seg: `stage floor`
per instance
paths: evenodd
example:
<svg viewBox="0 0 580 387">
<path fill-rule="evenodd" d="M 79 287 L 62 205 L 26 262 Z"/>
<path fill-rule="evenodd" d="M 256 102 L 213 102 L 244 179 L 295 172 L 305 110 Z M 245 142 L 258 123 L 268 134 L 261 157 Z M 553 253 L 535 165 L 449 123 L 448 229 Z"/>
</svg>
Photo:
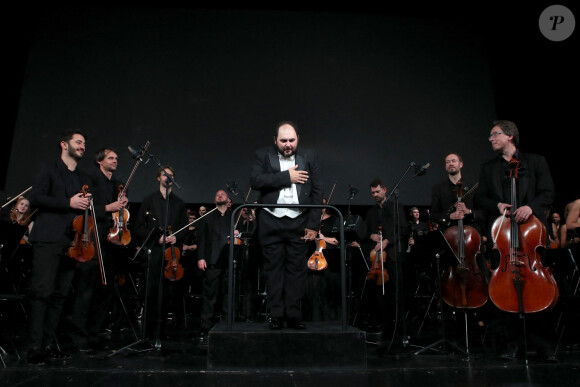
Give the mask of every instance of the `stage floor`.
<svg viewBox="0 0 580 387">
<path fill-rule="evenodd" d="M 529 352 L 527 366 L 524 360 L 507 361 L 498 359 L 497 355 L 477 342 L 470 344 L 469 358 L 453 346 L 454 342 L 459 349 L 464 348 L 461 342 L 452 341 L 444 348 L 437 346 L 438 351 L 430 350 L 417 354 L 420 349 L 439 338 L 426 336 L 421 343 L 412 339 L 406 346 L 396 341 L 381 340 L 379 334 L 366 334 L 367 358 L 366 367 L 356 368 L 317 368 L 316 361 L 308 367 L 296 368 L 290 367 L 276 370 L 256 368 L 240 370 L 212 370 L 207 367 L 208 347 L 199 343 L 195 327 L 169 333 L 159 340 L 160 348 L 154 349 L 147 343 L 139 343 L 127 349 L 119 350 L 137 342 L 130 330 L 103 335 L 104 345 L 93 354 L 74 353 L 71 360 L 38 366 L 28 365 L 25 359 L 25 336 L 17 332 L 13 336 L 13 344 L 5 337 L 0 337 L 0 344 L 8 352 L 4 357 L 6 367 L 0 369 L 0 385 L 5 386 L 60 386 L 67 385 L 82 386 L 255 386 L 402 386 L 437 385 L 468 386 L 577 385 L 580 378 L 580 345 L 569 342 L 562 342 L 558 351 L 559 362 L 551 363 L 538 359 L 535 353 Z M 252 323 L 235 323 L 235 331 L 244 332 L 268 331 L 264 322 Z M 311 323 L 312 332 L 322 329 L 319 324 Z M 62 348 L 68 351 L 67 343 L 63 336 L 61 343 Z M 311 345 L 317 345 L 315 338 Z M 308 335 L 308 330 L 300 333 Z"/>
</svg>

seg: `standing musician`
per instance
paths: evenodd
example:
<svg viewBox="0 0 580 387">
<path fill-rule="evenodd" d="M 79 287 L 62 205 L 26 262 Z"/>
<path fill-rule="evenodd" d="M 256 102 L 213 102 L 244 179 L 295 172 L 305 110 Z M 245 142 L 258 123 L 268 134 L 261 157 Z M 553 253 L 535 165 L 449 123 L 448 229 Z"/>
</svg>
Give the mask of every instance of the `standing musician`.
<svg viewBox="0 0 580 387">
<path fill-rule="evenodd" d="M 304 294 L 307 274 L 307 252 L 308 244 L 304 241 L 315 240 L 319 229 L 321 210 L 317 208 L 265 208 L 258 213 L 258 236 L 261 247 L 271 317 L 269 328 L 275 330 L 283 329 L 284 318 L 289 328 L 302 330 L 307 328 L 302 320 L 301 301 Z M 322 204 L 323 184 L 320 167 L 316 153 L 309 149 L 303 148 L 298 149 L 299 139 L 297 126 L 293 122 L 286 121 L 277 125 L 274 137 L 274 145 L 256 150 L 250 178 L 251 188 L 260 192 L 262 203 L 274 204 Z"/>
<path fill-rule="evenodd" d="M 411 219 L 408 223 L 409 238 L 408 239 L 408 253 L 410 253 L 417 241 L 416 242 L 417 237 L 425 235 L 428 231 L 428 223 L 420 220 L 420 210 L 416 207 L 412 207 L 410 211 L 410 215 Z"/>
<path fill-rule="evenodd" d="M 217 190 L 214 200 L 218 211 L 211 212 L 199 222 L 198 231 L 198 268 L 204 272 L 202 286 L 203 299 L 201 309 L 200 343 L 205 344 L 208 332 L 213 326 L 220 313 L 216 313 L 216 306 L 221 306 L 221 314 L 225 318 L 227 311 L 227 272 L 229 252 L 228 242 L 233 242 L 233 238 L 230 238 L 231 209 L 228 204 L 229 195 L 223 190 Z M 234 237 L 239 236 L 238 232 L 234 230 Z"/>
<path fill-rule="evenodd" d="M 382 180 L 376 179 L 370 182 L 370 192 L 376 204 L 367 211 L 365 220 L 366 224 L 367 236 L 363 242 L 363 251 L 371 253 L 374 249 L 378 257 L 381 249 L 386 256 L 383 263 L 389 278 L 384 281 L 384 295 L 382 284 L 368 280 L 365 286 L 367 290 L 364 296 L 362 306 L 368 313 L 371 327 L 376 324 L 381 331 L 386 334 L 395 329 L 397 302 L 402 302 L 403 296 L 397 287 L 397 273 L 396 250 L 401 241 L 395 239 L 397 228 L 400 233 L 406 234 L 404 216 L 401 204 L 396 209 L 394 200 L 387 201 L 387 186 Z M 352 242 L 355 246 L 359 244 Z"/>
<path fill-rule="evenodd" d="M 145 334 L 149 339 L 153 337 L 158 319 L 161 319 L 162 334 L 165 335 L 166 316 L 172 308 L 178 318 L 184 317 L 181 305 L 181 299 L 185 282 L 164 280 L 163 285 L 163 295 L 162 310 L 158 311 L 160 278 L 162 274 L 162 266 L 166 268 L 167 258 L 171 258 L 172 251 L 171 247 L 177 248 L 183 244 L 184 233 L 167 236 L 168 231 L 163 229 L 167 216 L 167 225 L 174 231 L 180 230 L 187 225 L 187 212 L 185 202 L 172 192 L 173 181 L 167 178 L 166 173 L 171 177 L 175 177 L 175 170 L 170 166 L 161 166 L 157 172 L 158 190 L 145 197 L 139 209 L 134 226 L 134 232 L 140 246 L 145 240 L 153 229 L 150 242 L 150 259 L 144 259 L 142 267 L 145 276 L 143 298 L 148 293 L 148 298 L 142 301 L 147 303 L 147 316 L 143 316 L 147 328 Z M 162 252 L 164 237 L 166 250 Z M 169 202 L 167 211 L 167 196 Z M 172 250 L 175 255 L 176 250 Z"/>
<path fill-rule="evenodd" d="M 489 314 L 488 308 L 479 309 L 487 303 L 488 297 L 487 284 L 489 277 L 489 271 L 485 259 L 485 255 L 480 253 L 485 246 L 481 225 L 482 211 L 475 208 L 475 191 L 476 187 L 462 176 L 462 169 L 464 165 L 462 156 L 457 153 L 448 153 L 445 157 L 445 169 L 448 174 L 447 178 L 432 187 L 431 212 L 435 220 L 440 225 L 439 230 L 443 233 L 460 261 L 459 265 L 454 259 L 448 259 L 444 262 L 454 264 L 443 268 L 443 274 L 439 273 L 442 283 L 442 298 L 449 306 L 464 309 L 476 309 L 484 315 Z M 482 328 L 485 324 L 484 319 L 478 319 L 478 325 Z M 458 331 L 466 329 L 459 324 Z M 465 229 L 459 230 L 460 224 Z M 459 245 L 464 244 L 463 251 Z"/>
<path fill-rule="evenodd" d="M 489 161 L 482 164 L 478 192 L 476 198 L 477 206 L 482 208 L 487 218 L 487 226 L 485 230 L 489 240 L 494 241 L 491 232 L 491 225 L 494 219 L 506 212 L 518 224 L 524 224 L 534 216 L 545 222 L 547 213 L 554 199 L 554 186 L 548 165 L 544 157 L 536 154 L 525 153 L 519 150 L 519 132 L 517 126 L 512 121 L 500 120 L 493 123 L 489 136 L 490 143 L 497 156 Z M 551 331 L 547 319 L 549 312 L 527 314 L 529 325 L 528 333 L 531 344 L 536 346 L 539 356 L 545 360 L 554 361 L 556 357 L 549 350 L 545 332 Z M 499 312 L 500 319 L 499 324 L 502 329 L 508 329 L 506 338 L 501 338 L 498 332 L 498 342 L 506 342 L 510 339 L 519 337 L 516 332 L 521 333 L 521 328 L 513 313 Z M 517 180 L 517 194 L 518 208 L 512 214 L 510 201 L 511 195 L 510 162 L 513 158 L 519 160 L 519 180 Z M 499 355 L 504 359 L 512 359 L 518 356 L 518 343 L 510 340 L 510 347 Z M 520 238 L 519 245 L 526 243 Z"/>
<path fill-rule="evenodd" d="M 63 352 L 57 347 L 56 332 L 61 316 L 63 306 L 68 294 L 77 262 L 66 255 L 67 250 L 73 239 L 72 226 L 73 218 L 90 207 L 90 199 L 81 193 L 82 186 L 90 184 L 90 177 L 80 172 L 77 167 L 85 152 L 85 137 L 79 130 L 70 130 L 61 134 L 59 138 L 60 159 L 55 162 L 43 164 L 35 178 L 30 195 L 31 206 L 40 209 L 29 239 L 33 246 L 33 255 L 30 299 L 29 342 L 28 363 L 41 365 L 47 360 L 67 360 L 71 356 Z"/>
<path fill-rule="evenodd" d="M 445 169 L 448 175 L 448 178 L 433 186 L 431 198 L 431 215 L 435 221 L 440 224 L 440 229 L 443 233 L 452 221 L 455 223 L 459 219 L 463 219 L 465 223 L 469 224 L 474 227 L 480 232 L 481 228 L 478 221 L 481 217 L 482 213 L 478 210 L 474 210 L 474 194 L 464 197 L 457 203 L 458 196 L 457 195 L 459 186 L 461 183 L 464 193 L 474 187 L 468 184 L 462 177 L 461 170 L 463 167 L 463 159 L 458 153 L 449 153 L 445 158 Z"/>
<path fill-rule="evenodd" d="M 75 294 L 72 309 L 72 327 L 68 332 L 76 349 L 81 352 L 90 352 L 93 346 L 98 343 L 100 332 L 115 295 L 113 281 L 115 274 L 120 272 L 120 264 L 126 249 L 109 243 L 102 243 L 102 250 L 103 261 L 106 267 L 107 285 L 103 285 L 100 278 L 98 261 L 94 259 L 86 262 L 80 262 L 76 270 L 75 283 Z M 105 241 L 112 224 L 112 214 L 126 207 L 128 203 L 127 197 L 118 198 L 118 189 L 121 183 L 112 176 L 117 169 L 118 161 L 118 156 L 114 148 L 102 148 L 95 153 L 95 167 L 88 173 L 92 179 L 93 192 L 98 192 L 94 200 L 94 204 L 100 241 Z"/>
</svg>

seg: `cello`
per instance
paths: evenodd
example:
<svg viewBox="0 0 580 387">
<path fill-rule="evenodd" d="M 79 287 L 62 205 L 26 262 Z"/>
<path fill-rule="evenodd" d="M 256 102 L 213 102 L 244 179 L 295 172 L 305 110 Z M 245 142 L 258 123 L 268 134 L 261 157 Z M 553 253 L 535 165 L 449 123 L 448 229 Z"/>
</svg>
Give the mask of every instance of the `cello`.
<svg viewBox="0 0 580 387">
<path fill-rule="evenodd" d="M 497 269 L 492 271 L 489 286 L 489 292 L 492 302 L 501 310 L 514 313 L 530 313 L 537 312 L 551 308 L 556 305 L 559 295 L 559 291 L 551 270 L 542 265 L 539 251 L 546 248 L 547 231 L 545 225 L 533 214 L 524 222 L 518 224 L 515 220 L 513 214 L 517 209 L 516 183 L 521 168 L 517 159 L 513 158 L 510 162 L 511 204 L 509 220 L 506 221 L 506 211 L 493 222 L 492 231 L 494 246 L 500 253 L 500 263 Z"/>
<path fill-rule="evenodd" d="M 165 249 L 164 256 L 167 263 L 164 272 L 164 277 L 171 281 L 175 281 L 179 280 L 183 277 L 184 271 L 183 266 L 179 263 L 180 255 L 180 249 L 174 246 L 171 246 Z M 167 234 L 171 236 L 171 226 L 168 226 Z"/>
<path fill-rule="evenodd" d="M 457 225 L 449 228 L 445 231 L 444 236 L 452 249 L 458 261 L 457 265 L 448 267 L 441 277 L 441 286 L 442 298 L 449 306 L 457 308 L 477 308 L 482 306 L 488 301 L 488 283 L 483 273 L 477 266 L 476 258 L 480 253 L 481 237 L 478 231 L 470 226 L 464 225 L 463 218 L 457 220 Z M 457 200 L 456 204 L 462 201 L 462 182 L 457 182 Z"/>
</svg>

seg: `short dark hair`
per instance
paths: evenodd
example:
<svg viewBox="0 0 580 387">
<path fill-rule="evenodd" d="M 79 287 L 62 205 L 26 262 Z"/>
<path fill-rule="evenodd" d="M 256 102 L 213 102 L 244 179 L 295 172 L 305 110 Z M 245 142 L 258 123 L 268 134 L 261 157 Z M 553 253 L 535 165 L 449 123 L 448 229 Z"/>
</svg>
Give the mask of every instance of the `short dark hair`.
<svg viewBox="0 0 580 387">
<path fill-rule="evenodd" d="M 117 153 L 117 151 L 113 148 L 109 148 L 105 147 L 100 149 L 95 153 L 95 163 L 98 165 L 99 162 L 103 161 L 107 154 L 111 152 L 113 152 Z"/>
<path fill-rule="evenodd" d="M 87 138 L 86 135 L 82 132 L 79 130 L 74 129 L 70 129 L 64 131 L 59 134 L 58 139 L 58 146 L 59 150 L 61 149 L 60 144 L 62 141 L 67 142 L 71 140 L 75 134 L 77 134 L 82 135 L 86 142 Z"/>
<path fill-rule="evenodd" d="M 511 121 L 505 120 L 497 120 L 492 123 L 492 128 L 496 126 L 500 127 L 504 133 L 508 136 L 513 136 L 512 141 L 513 142 L 514 146 L 518 147 L 519 143 L 519 131 L 515 123 Z"/>
<path fill-rule="evenodd" d="M 459 153 L 455 152 L 448 152 L 445 157 L 445 160 L 449 155 L 453 155 L 452 154 L 457 156 L 460 162 L 463 163 L 463 161 L 462 157 Z"/>
<path fill-rule="evenodd" d="M 169 165 L 164 165 L 160 167 L 157 172 L 157 177 L 164 175 L 164 173 L 165 169 L 169 169 L 173 175 L 174 178 L 176 175 L 175 170 Z"/>
<path fill-rule="evenodd" d="M 296 124 L 292 121 L 285 120 L 287 121 L 282 121 L 278 123 L 275 129 L 275 136 L 273 137 L 277 138 L 278 136 L 279 130 L 281 126 L 285 125 L 289 125 L 293 127 L 297 135 L 298 135 L 298 128 Z"/>
<path fill-rule="evenodd" d="M 386 188 L 386 184 L 383 181 L 383 180 L 377 178 L 377 179 L 372 180 L 370 183 L 370 188 L 379 186 L 383 188 Z"/>
</svg>

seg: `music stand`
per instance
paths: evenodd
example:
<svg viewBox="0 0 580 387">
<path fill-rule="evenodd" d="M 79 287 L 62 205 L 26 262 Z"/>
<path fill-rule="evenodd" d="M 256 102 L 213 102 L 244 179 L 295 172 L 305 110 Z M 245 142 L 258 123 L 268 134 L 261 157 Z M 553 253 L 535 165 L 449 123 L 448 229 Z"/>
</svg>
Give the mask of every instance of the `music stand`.
<svg viewBox="0 0 580 387">
<path fill-rule="evenodd" d="M 137 252 L 131 260 L 135 260 L 139 256 L 142 251 L 147 251 L 146 280 L 145 292 L 143 300 L 143 308 L 141 328 L 141 336 L 136 341 L 109 354 L 105 357 L 111 357 L 117 355 L 123 351 L 134 347 L 138 345 L 146 343 L 146 335 L 148 311 L 148 303 L 151 274 L 151 246 L 162 233 L 158 226 L 152 228 Z M 151 346 L 142 350 L 136 351 L 138 353 L 147 352 L 152 350 L 155 348 Z"/>
<path fill-rule="evenodd" d="M 442 292 L 441 287 L 441 259 L 444 258 L 444 262 L 448 264 L 455 264 L 459 262 L 453 250 L 440 230 L 428 232 L 425 241 L 425 245 L 430 247 L 431 251 L 431 255 L 435 257 L 436 261 L 436 268 L 437 290 L 439 297 L 439 310 L 441 318 L 441 338 L 433 343 L 415 352 L 414 354 L 418 355 L 427 350 L 432 349 L 438 351 L 434 348 L 439 345 L 443 345 L 443 351 L 445 351 L 445 345 L 448 344 L 466 355 L 469 355 L 465 351 L 446 339 L 442 300 L 441 296 Z"/>
</svg>

